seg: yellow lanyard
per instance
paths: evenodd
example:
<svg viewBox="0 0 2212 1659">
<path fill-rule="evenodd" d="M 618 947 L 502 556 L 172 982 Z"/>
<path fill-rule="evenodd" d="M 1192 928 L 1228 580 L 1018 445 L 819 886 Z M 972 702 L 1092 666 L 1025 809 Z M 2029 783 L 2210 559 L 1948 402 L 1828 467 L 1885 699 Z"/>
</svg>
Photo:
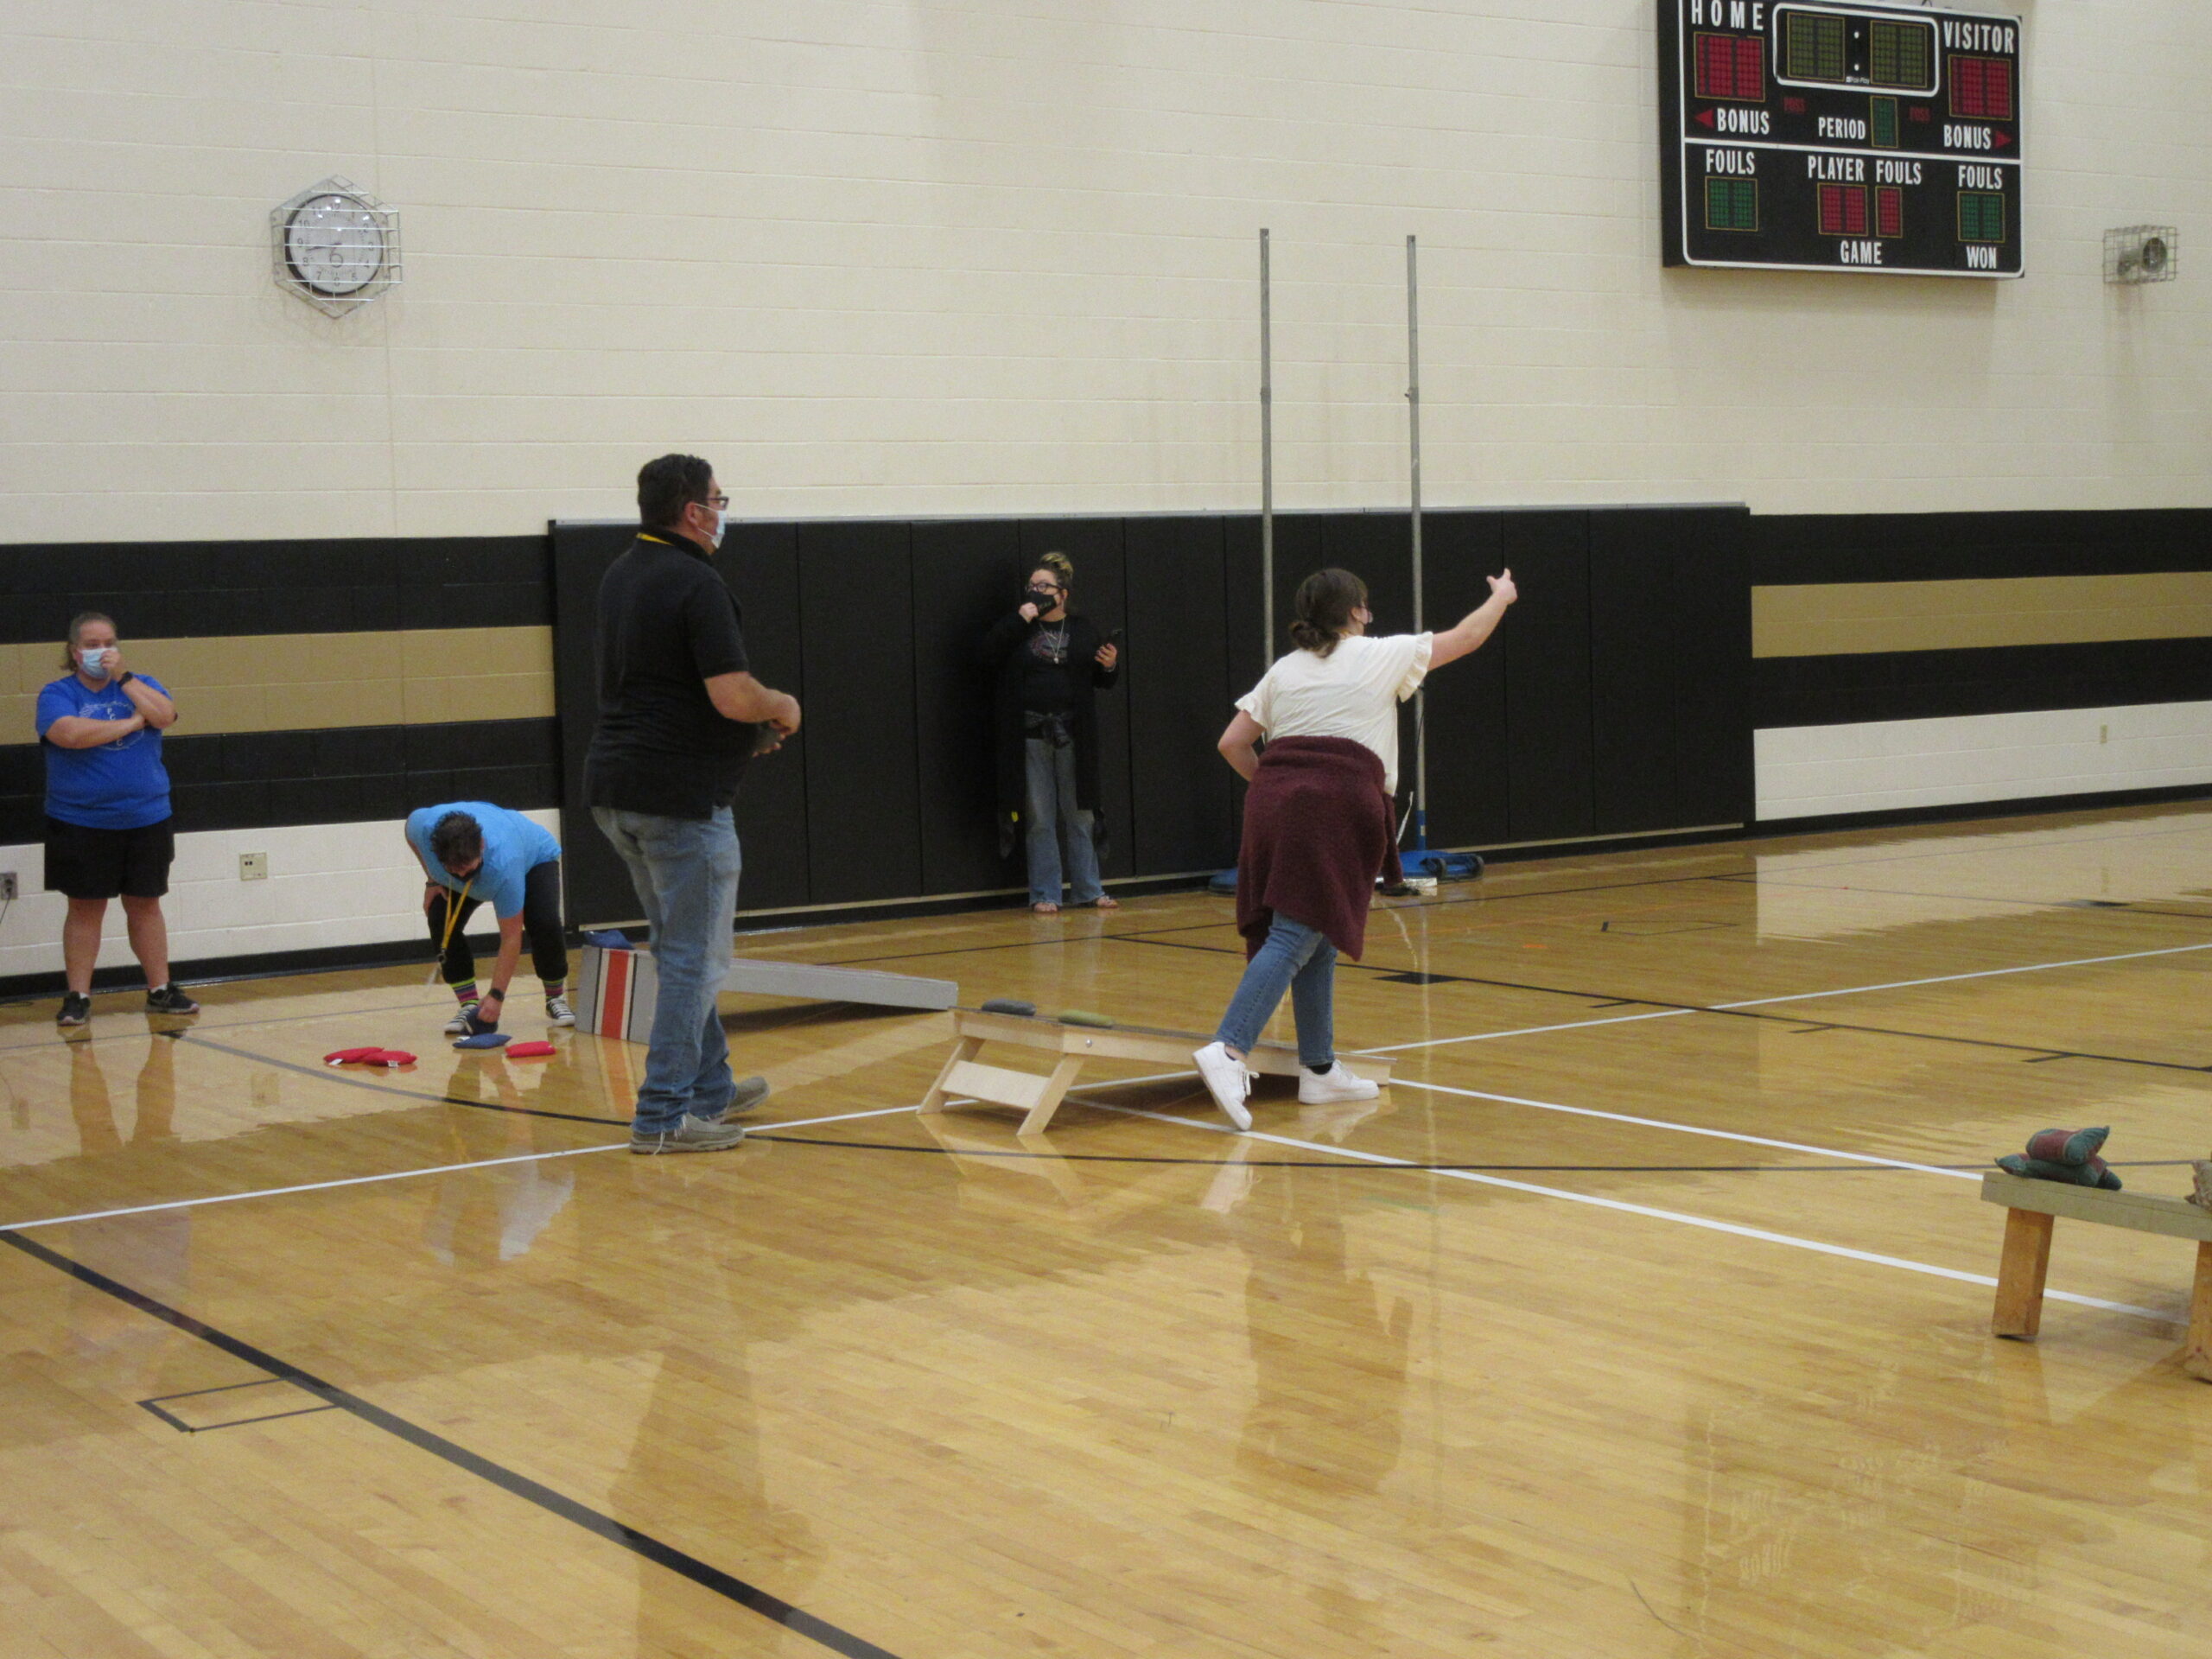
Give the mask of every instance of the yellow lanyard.
<svg viewBox="0 0 2212 1659">
<path fill-rule="evenodd" d="M 461 915 L 461 906 L 466 903 L 473 880 L 473 875 L 465 881 L 457 899 L 453 896 L 451 888 L 447 889 L 448 912 L 440 950 L 441 960 L 448 949 Z"/>
</svg>

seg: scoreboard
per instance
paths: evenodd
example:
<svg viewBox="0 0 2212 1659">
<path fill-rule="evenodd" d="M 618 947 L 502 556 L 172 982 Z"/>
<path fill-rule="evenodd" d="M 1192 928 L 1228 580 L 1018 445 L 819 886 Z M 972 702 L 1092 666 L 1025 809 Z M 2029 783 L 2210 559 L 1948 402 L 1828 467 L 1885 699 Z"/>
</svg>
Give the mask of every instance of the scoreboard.
<svg viewBox="0 0 2212 1659">
<path fill-rule="evenodd" d="M 2016 18 L 1899 6 L 1806 3 L 1795 0 L 1658 0 L 1662 232 L 1665 264 L 2001 277 L 2021 276 L 2021 22 Z"/>
</svg>

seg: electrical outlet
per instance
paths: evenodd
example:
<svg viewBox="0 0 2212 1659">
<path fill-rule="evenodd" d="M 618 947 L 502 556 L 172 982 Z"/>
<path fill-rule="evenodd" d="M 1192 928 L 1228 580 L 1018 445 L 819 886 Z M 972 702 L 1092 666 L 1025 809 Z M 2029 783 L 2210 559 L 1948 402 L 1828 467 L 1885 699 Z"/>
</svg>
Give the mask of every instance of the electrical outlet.
<svg viewBox="0 0 2212 1659">
<path fill-rule="evenodd" d="M 264 852 L 250 852 L 239 854 L 239 879 L 245 881 L 265 880 L 268 875 L 268 855 Z"/>
<path fill-rule="evenodd" d="M 0 902 L 14 901 L 18 896 L 18 881 L 16 873 L 12 871 L 0 872 Z"/>
</svg>

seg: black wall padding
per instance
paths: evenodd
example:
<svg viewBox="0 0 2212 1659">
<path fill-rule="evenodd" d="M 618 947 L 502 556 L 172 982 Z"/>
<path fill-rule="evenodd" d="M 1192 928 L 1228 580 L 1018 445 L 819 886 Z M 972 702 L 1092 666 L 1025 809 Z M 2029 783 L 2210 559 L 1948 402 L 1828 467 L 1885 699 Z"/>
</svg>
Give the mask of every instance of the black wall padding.
<svg viewBox="0 0 2212 1659">
<path fill-rule="evenodd" d="M 556 619 L 555 642 L 556 696 L 560 714 L 565 914 L 572 928 L 639 920 L 643 913 L 626 868 L 597 828 L 583 794 L 584 760 L 596 721 L 595 621 L 599 584 L 608 565 L 634 539 L 634 526 L 556 524 L 553 531 Z M 798 738 L 749 767 L 734 813 L 743 857 L 740 909 L 780 908 L 810 902 L 804 727 Z M 796 531 L 791 524 L 732 524 L 715 564 L 740 600 L 752 671 L 766 684 L 804 698 L 799 635 Z"/>
<path fill-rule="evenodd" d="M 997 855 L 989 681 L 973 655 L 984 629 L 1019 602 L 1022 579 L 1046 550 L 1065 551 L 1077 565 L 1077 608 L 1125 636 L 1122 681 L 1099 701 L 1109 876 L 1182 874 L 1233 863 L 1242 788 L 1214 747 L 1235 702 L 1281 652 L 1298 581 L 1327 563 L 1362 575 L 1382 630 L 1412 627 L 1410 526 L 1404 512 L 1300 512 L 1277 517 L 1277 624 L 1262 660 L 1256 516 L 1217 515 L 739 525 L 719 563 L 743 603 L 757 673 L 802 697 L 807 721 L 798 742 L 755 766 L 739 804 L 747 864 L 741 912 L 1020 887 L 1024 860 Z M 1431 845 L 1452 847 L 1743 821 L 1750 810 L 1750 739 L 1742 704 L 1749 622 L 1739 510 L 1652 509 L 1611 514 L 1576 510 L 1433 512 L 1424 518 L 1427 624 L 1447 628 L 1488 596 L 1485 575 L 1512 563 L 1525 595 L 1490 646 L 1430 680 Z M 577 790 L 593 711 L 588 618 L 600 573 L 628 531 L 558 528 L 559 667 L 569 791 Z M 635 914 L 619 863 L 594 874 L 597 837 L 571 830 L 572 912 L 581 923 Z M 1411 705 L 1402 725 L 1401 800 L 1414 781 Z"/>
<path fill-rule="evenodd" d="M 1499 561 L 1513 572 L 1521 597 L 1501 628 L 1507 696 L 1509 832 L 1516 842 L 1595 834 L 1588 512 L 1578 510 L 1509 512 L 1502 519 Z"/>
<path fill-rule="evenodd" d="M 1231 711 L 1230 639 L 1224 520 L 1208 518 L 1132 518 L 1125 525 L 1128 659 L 1122 683 L 1129 724 L 1135 734 L 1128 761 L 1129 793 L 1134 805 L 1129 839 L 1133 870 L 1143 874 L 1173 874 L 1225 868 L 1236 855 L 1232 794 L 1237 782 L 1215 747 Z M 1258 677 L 1255 663 L 1239 691 Z M 1246 632 L 1256 640 L 1256 616 Z"/>
<path fill-rule="evenodd" d="M 181 832 L 352 823 L 401 818 L 418 807 L 458 799 L 485 799 L 524 810 L 561 805 L 557 721 L 542 718 L 416 726 L 398 725 L 248 734 L 165 736 L 162 758 L 171 780 L 175 826 Z M 44 760 L 39 744 L 0 745 L 0 843 L 37 842 L 44 833 Z"/>
<path fill-rule="evenodd" d="M 1592 682 L 1593 826 L 1599 832 L 1630 833 L 1682 824 L 1677 740 L 1682 724 L 1679 683 L 1685 664 L 1675 610 L 1681 594 L 1681 554 L 1666 513 L 1621 509 L 1588 515 L 1592 661 L 1601 667 Z"/>
<path fill-rule="evenodd" d="M 743 861 L 738 899 L 741 912 L 783 908 L 810 904 L 811 889 L 807 775 L 808 732 L 804 723 L 798 734 L 773 753 L 755 757 L 745 774 L 734 813 Z M 715 558 L 716 567 L 738 599 L 752 674 L 766 685 L 798 697 L 804 715 L 808 703 L 801 622 L 797 530 L 790 524 L 731 524 Z"/>
<path fill-rule="evenodd" d="M 1065 554 L 1077 568 L 1075 607 L 1090 618 L 1103 638 L 1128 625 L 1124 519 L 1109 517 L 1020 520 L 1022 563 L 1033 569 L 1041 553 L 1056 550 Z M 1121 643 L 1122 678 L 1114 689 L 1096 695 L 1100 743 L 1101 804 L 1107 836 L 1101 858 L 1102 874 L 1111 879 L 1135 874 L 1130 718 L 1132 677 L 1141 671 L 1132 662 L 1126 637 Z M 1017 852 L 998 886 L 1026 880 L 1026 864 Z M 1179 665 L 1171 658 L 1150 665 L 1153 672 L 1175 672 Z"/>
<path fill-rule="evenodd" d="M 1018 878 L 999 857 L 994 808 L 996 782 L 991 712 L 994 680 L 976 658 L 984 630 L 1020 602 L 1024 557 L 1017 521 L 1001 520 L 917 522 L 912 528 L 912 592 L 911 695 L 918 753 L 925 759 L 919 770 L 920 892 L 931 894 L 982 891 L 1004 887 Z"/>
<path fill-rule="evenodd" d="M 1762 516 L 1751 521 L 1748 579 L 1753 586 L 2160 573 L 2212 569 L 2212 510 L 2177 508 L 2106 511 Z"/>
<path fill-rule="evenodd" d="M 1426 683 L 1429 765 L 1429 842 L 1433 847 L 1461 847 L 1508 840 L 1507 789 L 1509 759 L 1505 677 L 1506 636 L 1502 632 L 1473 655 L 1433 672 Z M 1500 570 L 1501 515 L 1494 512 L 1423 514 L 1424 620 L 1432 630 L 1447 629 L 1489 599 L 1487 576 Z M 1410 728 L 1403 742 L 1401 799 L 1414 778 Z M 1509 634 L 1515 620 L 1510 612 L 1504 628 Z"/>
<path fill-rule="evenodd" d="M 802 524 L 797 531 L 803 651 L 806 663 L 806 784 L 811 902 L 827 905 L 918 895 L 923 891 L 914 662 L 912 559 L 909 524 L 877 521 Z"/>
<path fill-rule="evenodd" d="M 635 537 L 634 525 L 555 524 L 552 531 L 555 600 L 555 673 L 561 730 L 564 914 L 571 929 L 640 919 L 643 912 L 625 867 L 597 829 L 583 793 L 584 760 L 597 719 L 595 639 L 598 588 L 608 565 Z"/>
<path fill-rule="evenodd" d="M 1756 782 L 1749 679 L 1751 624 L 1749 569 L 1754 521 L 1744 506 L 1681 508 L 1654 515 L 1653 535 L 1671 538 L 1675 551 L 1675 603 L 1668 617 L 1677 654 L 1677 826 L 1749 823 L 1756 815 Z"/>
<path fill-rule="evenodd" d="M 113 614 L 126 646 L 130 639 L 543 625 L 552 620 L 545 538 L 511 537 L 24 544 L 0 547 L 0 645 L 60 640 L 71 616 L 89 608 Z"/>
<path fill-rule="evenodd" d="M 1751 664 L 1751 703 L 1757 728 L 1776 728 L 2212 700 L 2212 650 L 2202 637 L 1761 659 Z"/>
<path fill-rule="evenodd" d="M 2212 654 L 2200 638 L 1764 658 L 1748 663 L 1747 702 L 1755 729 L 2200 700 L 2212 696 Z M 1749 520 L 1745 586 L 2132 575 L 2212 569 L 2212 514 L 2201 508 L 2110 512 L 1779 516 Z"/>
</svg>

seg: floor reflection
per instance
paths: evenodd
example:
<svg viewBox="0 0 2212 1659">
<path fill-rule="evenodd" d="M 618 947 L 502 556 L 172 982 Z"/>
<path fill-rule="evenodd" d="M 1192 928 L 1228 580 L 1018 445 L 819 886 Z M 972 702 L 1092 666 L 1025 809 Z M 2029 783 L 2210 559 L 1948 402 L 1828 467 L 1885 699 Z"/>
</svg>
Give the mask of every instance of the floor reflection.
<svg viewBox="0 0 2212 1659">
<path fill-rule="evenodd" d="M 445 1264 L 478 1269 L 515 1260 L 525 1255 L 565 1208 L 575 1187 L 573 1160 L 516 1161 L 486 1168 L 456 1170 L 438 1177 L 423 1225 L 423 1242 L 432 1255 Z M 462 1051 L 444 1086 L 448 1098 L 499 1107 L 500 1111 L 456 1111 L 450 1116 L 451 1162 L 483 1164 L 501 1158 L 523 1159 L 539 1150 L 537 1125 L 542 1121 L 529 1116 L 531 1099 L 546 1090 L 556 1070 L 573 1070 L 574 1061 L 562 1056 L 531 1064 L 534 1086 L 525 1090 L 517 1074 L 520 1063 L 507 1063 L 495 1052 Z M 572 1099 L 576 1092 L 566 1078 L 553 1085 L 552 1098 Z"/>
</svg>

